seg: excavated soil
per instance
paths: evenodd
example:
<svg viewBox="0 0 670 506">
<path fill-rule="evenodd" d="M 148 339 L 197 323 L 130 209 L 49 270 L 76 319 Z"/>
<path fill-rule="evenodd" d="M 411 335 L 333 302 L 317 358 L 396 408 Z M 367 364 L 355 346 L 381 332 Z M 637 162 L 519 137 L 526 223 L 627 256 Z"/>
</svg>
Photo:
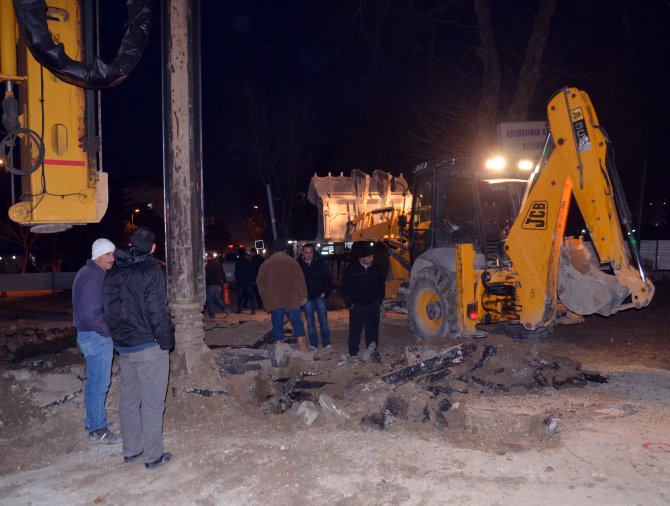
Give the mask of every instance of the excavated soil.
<svg viewBox="0 0 670 506">
<path fill-rule="evenodd" d="M 629 311 L 611 318 L 589 317 L 585 324 L 560 328 L 543 340 L 515 341 L 498 334 L 475 340 L 415 342 L 403 314 L 388 313 L 382 327 L 379 351 L 352 359 L 346 356 L 347 313 L 330 311 L 333 349 L 303 354 L 290 345 L 278 349 L 267 343 L 269 316 L 260 312 L 206 325 L 206 341 L 211 347 L 199 369 L 188 377 L 172 371 L 165 418 L 166 449 L 174 453 L 173 463 L 149 472 L 140 464 L 124 465 L 120 446 L 90 446 L 83 428 L 83 382 L 86 370 L 80 352 L 71 346 L 58 353 L 28 357 L 37 351 L 38 332 L 47 337 L 71 326 L 67 297 L 0 301 L 0 347 L 6 349 L 0 375 L 0 504 L 128 504 L 151 501 L 166 504 L 554 504 L 667 504 L 670 500 L 670 352 L 669 346 L 670 300 L 661 281 L 653 304 L 643 311 Z M 118 422 L 119 382 L 116 361 L 107 406 L 111 421 Z M 434 370 L 427 365 L 456 350 L 463 355 L 454 362 Z M 389 382 L 401 370 L 408 371 L 408 378 Z M 54 339 L 67 346 L 67 336 Z"/>
</svg>

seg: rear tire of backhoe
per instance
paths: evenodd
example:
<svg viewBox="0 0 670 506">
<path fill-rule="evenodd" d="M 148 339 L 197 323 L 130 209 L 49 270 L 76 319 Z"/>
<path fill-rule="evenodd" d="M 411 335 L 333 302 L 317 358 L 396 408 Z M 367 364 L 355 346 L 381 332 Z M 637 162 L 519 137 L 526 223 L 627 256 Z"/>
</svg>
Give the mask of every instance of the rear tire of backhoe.
<svg viewBox="0 0 670 506">
<path fill-rule="evenodd" d="M 456 278 L 455 273 L 438 266 L 434 265 L 422 270 L 412 277 L 407 305 L 409 316 L 410 329 L 419 340 L 437 337 L 444 337 L 451 332 L 456 330 L 457 318 L 456 291 Z"/>
</svg>

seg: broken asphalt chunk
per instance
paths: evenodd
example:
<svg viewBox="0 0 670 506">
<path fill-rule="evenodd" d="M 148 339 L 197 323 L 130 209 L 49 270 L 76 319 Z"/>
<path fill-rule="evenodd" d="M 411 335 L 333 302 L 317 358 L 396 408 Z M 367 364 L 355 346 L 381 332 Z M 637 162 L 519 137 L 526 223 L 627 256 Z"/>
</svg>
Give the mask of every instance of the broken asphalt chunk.
<svg viewBox="0 0 670 506">
<path fill-rule="evenodd" d="M 389 384 L 395 384 L 405 382 L 413 379 L 423 374 L 432 373 L 456 364 L 463 362 L 464 358 L 472 354 L 477 347 L 474 343 L 464 343 L 453 347 L 431 358 L 392 372 L 382 377 L 383 381 Z"/>
</svg>

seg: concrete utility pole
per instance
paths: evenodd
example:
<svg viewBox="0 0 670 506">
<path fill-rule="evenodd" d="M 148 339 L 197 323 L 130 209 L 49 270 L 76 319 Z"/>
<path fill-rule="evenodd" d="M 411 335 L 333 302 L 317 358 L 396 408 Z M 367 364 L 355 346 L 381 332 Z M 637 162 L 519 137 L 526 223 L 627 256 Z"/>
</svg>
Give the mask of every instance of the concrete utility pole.
<svg viewBox="0 0 670 506">
<path fill-rule="evenodd" d="M 169 302 L 176 329 L 176 352 L 178 359 L 177 368 L 190 374 L 199 366 L 201 355 L 205 352 L 202 310 L 204 302 L 204 244 L 202 176 L 201 98 L 200 87 L 200 0 L 164 0 L 162 4 L 163 62 L 163 93 L 164 171 L 167 273 Z"/>
</svg>

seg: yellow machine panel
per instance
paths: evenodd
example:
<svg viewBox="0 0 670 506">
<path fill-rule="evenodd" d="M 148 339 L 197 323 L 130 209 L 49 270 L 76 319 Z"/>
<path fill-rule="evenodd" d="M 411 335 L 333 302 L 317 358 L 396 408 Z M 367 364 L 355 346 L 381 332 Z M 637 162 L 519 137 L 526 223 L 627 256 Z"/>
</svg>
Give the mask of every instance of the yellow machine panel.
<svg viewBox="0 0 670 506">
<path fill-rule="evenodd" d="M 36 163 L 40 165 L 35 171 L 21 178 L 21 199 L 8 210 L 12 220 L 26 226 L 45 225 L 63 225 L 62 229 L 74 224 L 96 223 L 101 220 L 107 208 L 108 200 L 107 174 L 98 170 L 95 152 L 88 156 L 84 149 L 86 135 L 85 120 L 85 90 L 61 81 L 35 61 L 18 34 L 14 20 L 11 0 L 0 0 L 3 36 L 2 43 L 2 75 L 6 79 L 5 68 L 12 69 L 11 55 L 15 55 L 19 77 L 14 83 L 19 99 L 19 119 L 22 128 L 29 129 L 41 136 L 44 144 L 44 157 L 39 164 L 37 145 L 22 138 L 20 168 L 24 170 Z M 79 60 L 82 56 L 81 15 L 78 0 L 51 0 L 49 4 L 48 26 L 54 41 L 64 44 L 72 58 Z M 14 33 L 15 51 L 7 50 L 6 28 Z M 36 231 L 54 231 L 46 227 L 37 227 Z"/>
</svg>

